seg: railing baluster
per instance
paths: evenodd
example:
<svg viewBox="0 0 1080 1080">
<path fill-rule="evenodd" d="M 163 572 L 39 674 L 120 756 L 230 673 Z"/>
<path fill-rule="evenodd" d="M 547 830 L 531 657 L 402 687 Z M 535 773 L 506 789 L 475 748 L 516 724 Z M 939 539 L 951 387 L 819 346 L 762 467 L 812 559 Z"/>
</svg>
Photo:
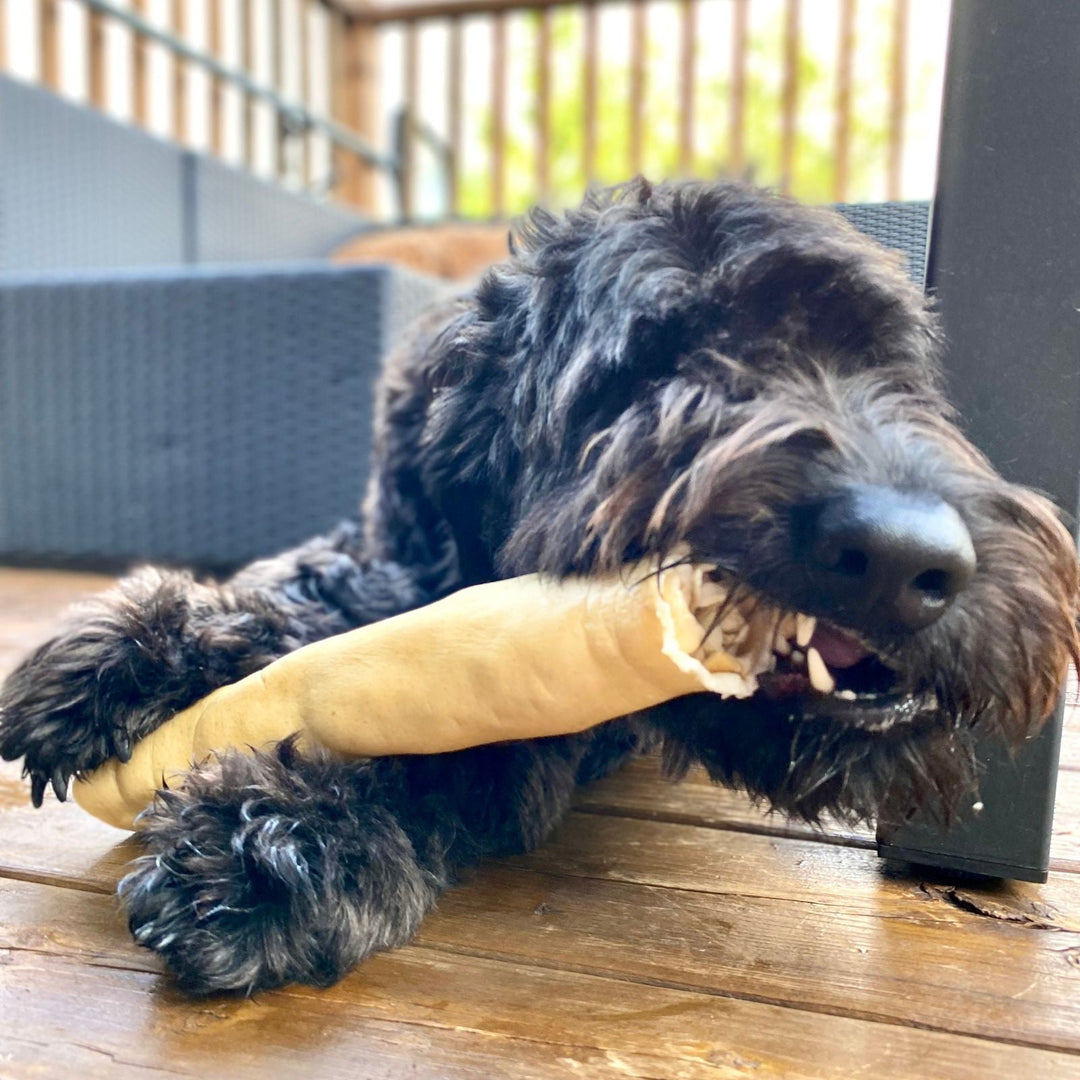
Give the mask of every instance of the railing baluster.
<svg viewBox="0 0 1080 1080">
<path fill-rule="evenodd" d="M 629 169 L 633 176 L 642 173 L 646 64 L 647 13 L 646 0 L 633 0 L 630 13 L 631 17 L 629 119 Z"/>
<path fill-rule="evenodd" d="M 460 215 L 460 176 L 462 164 L 463 132 L 463 27 L 460 19 L 452 18 L 449 25 L 448 42 L 447 89 L 447 120 L 449 151 L 448 172 L 448 212 L 452 218 Z"/>
<path fill-rule="evenodd" d="M 596 172 L 597 102 L 598 94 L 598 14 L 595 0 L 586 0 L 584 7 L 584 66 L 583 75 L 584 85 L 583 102 L 584 112 L 583 135 L 583 169 L 587 185 L 594 180 Z"/>
<path fill-rule="evenodd" d="M 272 64 L 271 85 L 278 94 L 283 96 L 284 68 L 284 27 L 283 6 L 281 0 L 272 0 L 270 7 L 271 11 L 272 43 Z M 287 130 L 281 110 L 274 110 L 274 175 L 279 180 L 287 180 L 288 164 L 287 154 L 288 148 Z"/>
<path fill-rule="evenodd" d="M 547 205 L 551 199 L 550 146 L 551 110 L 552 14 L 550 8 L 545 8 L 538 13 L 537 61 L 536 80 L 537 110 L 536 148 L 538 191 L 540 203 Z"/>
<path fill-rule="evenodd" d="M 133 32 L 132 41 L 132 112 L 134 123 L 141 127 L 148 127 L 150 122 L 149 81 L 149 44 L 139 32 Z M 149 0 L 132 0 L 132 8 L 135 13 L 145 18 L 149 15 Z"/>
<path fill-rule="evenodd" d="M 906 108 L 908 13 L 908 0 L 894 0 L 890 93 L 889 138 L 887 173 L 887 199 L 896 200 L 901 197 Z"/>
<path fill-rule="evenodd" d="M 237 14 L 239 26 L 240 50 L 240 65 L 250 78 L 254 74 L 256 29 L 254 22 L 254 0 L 238 0 Z M 254 170 L 256 162 L 256 113 L 254 96 L 244 93 L 242 113 L 242 160 L 248 169 Z"/>
<path fill-rule="evenodd" d="M 855 33 L 856 0 L 841 0 L 837 69 L 837 89 L 835 110 L 834 173 L 833 198 L 835 202 L 844 202 L 848 198 L 851 128 L 852 81 Z"/>
<path fill-rule="evenodd" d="M 310 15 L 307 0 L 298 0 L 298 63 L 299 101 L 306 109 L 311 98 L 310 89 L 310 74 L 311 76 L 309 23 Z M 301 187 L 306 188 L 312 183 L 312 148 L 309 133 L 305 130 L 298 137 L 301 150 L 299 167 Z"/>
<path fill-rule="evenodd" d="M 333 119 L 348 127 L 353 127 L 356 121 L 356 96 L 349 91 L 350 52 L 356 31 L 356 20 L 345 15 L 338 10 L 332 8 L 327 10 L 328 24 L 330 95 L 330 114 Z M 333 193 L 344 202 L 357 204 L 356 180 L 360 162 L 341 148 L 331 144 L 331 173 Z"/>
<path fill-rule="evenodd" d="M 361 128 L 362 85 L 365 78 L 367 49 L 373 30 L 358 19 L 335 11 L 331 13 L 330 38 L 334 53 L 332 57 L 332 110 L 336 119 L 347 128 L 357 131 Z M 343 200 L 355 206 L 370 207 L 370 181 L 363 163 L 353 155 L 340 148 L 335 148 L 333 154 L 336 191 Z"/>
<path fill-rule="evenodd" d="M 688 176 L 694 172 L 694 132 L 697 58 L 696 53 L 697 18 L 697 0 L 680 0 L 680 23 L 681 29 L 679 87 L 680 104 L 679 109 L 679 130 L 678 167 L 681 175 Z"/>
<path fill-rule="evenodd" d="M 61 90 L 60 45 L 60 23 L 59 0 L 39 0 L 38 10 L 39 14 L 40 56 L 39 62 L 40 78 L 43 85 L 56 91 Z"/>
<path fill-rule="evenodd" d="M 799 90 L 798 69 L 800 46 L 800 12 L 801 0 L 786 0 L 785 16 L 784 61 L 781 114 L 781 143 L 780 188 L 785 195 L 791 192 L 794 174 L 797 128 L 798 94 Z"/>
<path fill-rule="evenodd" d="M 411 220 L 415 212 L 414 199 L 415 165 L 415 132 L 419 95 L 419 50 L 417 23 L 409 21 L 405 26 L 403 45 L 404 51 L 404 94 L 405 98 L 402 136 L 400 148 L 401 159 L 400 202 L 401 215 L 406 221 Z"/>
<path fill-rule="evenodd" d="M 87 64 L 88 86 L 88 99 L 95 108 L 105 112 L 108 105 L 108 96 L 106 66 L 106 21 L 103 12 L 91 9 L 88 13 L 88 49 Z"/>
<path fill-rule="evenodd" d="M 745 168 L 745 112 L 748 40 L 748 0 L 732 0 L 733 8 L 730 111 L 729 116 L 730 142 L 730 169 L 733 175 L 742 176 Z"/>
<path fill-rule="evenodd" d="M 188 141 L 187 100 L 187 75 L 186 64 L 182 57 L 175 54 L 172 61 L 173 79 L 173 117 L 172 124 L 173 136 L 177 143 L 185 146 Z M 183 41 L 187 33 L 187 0 L 172 0 L 171 18 L 174 36 Z"/>
<path fill-rule="evenodd" d="M 218 156 L 224 156 L 225 147 L 224 128 L 224 86 L 220 78 L 211 74 L 210 99 L 210 145 L 212 153 Z M 208 37 L 208 51 L 215 59 L 222 59 L 223 47 L 223 36 L 221 0 L 207 0 L 206 14 Z"/>
<path fill-rule="evenodd" d="M 497 12 L 492 19 L 492 61 L 491 82 L 493 129 L 491 164 L 491 188 L 492 214 L 497 219 L 503 218 L 506 211 L 505 200 L 506 85 L 507 79 L 506 56 L 506 18 L 503 12 Z"/>
</svg>

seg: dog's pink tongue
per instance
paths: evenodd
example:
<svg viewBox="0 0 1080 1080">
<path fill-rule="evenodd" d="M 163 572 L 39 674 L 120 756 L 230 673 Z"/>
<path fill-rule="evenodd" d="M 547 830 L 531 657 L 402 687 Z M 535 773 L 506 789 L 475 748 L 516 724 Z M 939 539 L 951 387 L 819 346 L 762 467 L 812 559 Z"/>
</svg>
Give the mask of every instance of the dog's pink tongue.
<svg viewBox="0 0 1080 1080">
<path fill-rule="evenodd" d="M 818 623 L 809 645 L 817 650 L 828 667 L 840 669 L 851 667 L 870 654 L 855 638 L 839 630 Z"/>
</svg>

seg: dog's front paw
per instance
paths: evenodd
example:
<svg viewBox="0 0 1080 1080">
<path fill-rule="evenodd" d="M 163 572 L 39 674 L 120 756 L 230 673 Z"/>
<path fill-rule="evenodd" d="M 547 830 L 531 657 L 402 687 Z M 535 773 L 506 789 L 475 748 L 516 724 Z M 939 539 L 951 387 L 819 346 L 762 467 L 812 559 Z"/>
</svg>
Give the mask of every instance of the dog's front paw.
<svg viewBox="0 0 1080 1080">
<path fill-rule="evenodd" d="M 0 756 L 9 760 L 24 759 L 24 774 L 31 776 L 33 803 L 39 806 L 49 783 L 63 800 L 71 776 L 94 769 L 112 756 L 126 762 L 134 744 L 171 716 L 217 688 L 260 668 L 296 644 L 289 636 L 287 619 L 257 594 L 238 596 L 234 591 L 196 582 L 190 574 L 144 569 L 81 607 L 65 631 L 38 649 L 0 686 Z"/>
<path fill-rule="evenodd" d="M 184 991 L 196 995 L 228 992 L 249 994 L 295 981 L 326 987 L 371 952 L 407 943 L 435 899 L 437 877 L 420 869 L 410 839 L 387 812 L 362 800 L 371 783 L 351 779 L 364 765 L 300 758 L 289 741 L 274 753 L 250 755 L 232 752 L 189 773 L 182 788 L 162 792 L 139 821 L 140 837 L 151 853 L 138 858 L 118 889 L 136 942 L 160 954 Z"/>
<path fill-rule="evenodd" d="M 130 710 L 130 679 L 116 669 L 124 664 L 123 648 L 97 625 L 89 625 L 80 631 L 59 637 L 42 646 L 11 674 L 0 689 L 0 755 L 6 760 L 24 759 L 23 773 L 31 778 L 31 797 L 35 806 L 40 806 L 46 786 L 51 785 L 58 799 L 64 801 L 71 776 L 88 771 L 114 756 L 126 761 L 131 755 L 131 733 L 124 727 Z"/>
</svg>

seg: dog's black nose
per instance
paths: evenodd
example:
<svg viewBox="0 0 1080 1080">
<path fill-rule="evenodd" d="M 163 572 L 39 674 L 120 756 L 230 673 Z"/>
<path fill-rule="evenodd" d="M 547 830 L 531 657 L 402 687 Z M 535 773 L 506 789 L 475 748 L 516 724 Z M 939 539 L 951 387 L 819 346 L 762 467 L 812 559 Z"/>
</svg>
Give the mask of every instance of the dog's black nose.
<svg viewBox="0 0 1080 1080">
<path fill-rule="evenodd" d="M 812 581 L 824 605 L 835 609 L 839 617 L 848 613 L 883 629 L 915 631 L 938 619 L 973 577 L 977 561 L 970 533 L 956 510 L 937 496 L 869 485 L 853 487 L 826 503 L 812 524 L 807 561 Z"/>
</svg>

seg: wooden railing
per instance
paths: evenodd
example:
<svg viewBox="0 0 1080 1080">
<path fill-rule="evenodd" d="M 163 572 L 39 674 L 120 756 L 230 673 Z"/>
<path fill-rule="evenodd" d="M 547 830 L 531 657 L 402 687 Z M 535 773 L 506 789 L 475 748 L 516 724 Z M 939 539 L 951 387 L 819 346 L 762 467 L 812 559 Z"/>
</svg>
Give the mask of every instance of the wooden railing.
<svg viewBox="0 0 1080 1080">
<path fill-rule="evenodd" d="M 96 107 L 118 113 L 113 25 L 124 24 L 130 32 L 130 103 L 126 118 L 187 146 L 203 131 L 200 148 L 294 185 L 334 196 L 378 215 L 412 218 L 417 210 L 421 154 L 435 146 L 443 214 L 501 218 L 527 201 L 558 199 L 564 190 L 657 167 L 658 126 L 664 126 L 661 171 L 678 174 L 753 173 L 758 179 L 799 195 L 807 155 L 803 100 L 827 79 L 832 112 L 830 130 L 815 150 L 820 197 L 844 201 L 868 166 L 854 157 L 868 98 L 874 98 L 874 142 L 881 197 L 904 196 L 905 135 L 911 112 L 911 49 L 911 5 L 944 0 L 770 0 L 780 16 L 763 45 L 752 22 L 767 0 L 628 0 L 624 66 L 611 64 L 612 43 L 600 24 L 618 0 L 400 0 L 379 4 L 358 0 L 168 0 L 169 20 L 161 20 L 162 0 L 74 0 L 87 14 L 80 40 L 61 27 L 61 0 L 15 0 L 20 6 L 36 5 L 40 34 L 36 76 L 44 85 L 80 96 Z M 869 3 L 888 24 L 871 78 L 871 94 L 856 78 L 860 15 Z M 815 23 L 826 6 L 836 19 L 835 47 L 825 76 L 809 62 L 808 41 L 821 39 Z M 468 45 L 485 22 L 489 88 L 486 102 L 475 101 L 475 62 Z M 391 123 L 382 69 L 400 71 L 401 105 Z M 72 47 L 85 50 L 86 87 L 73 89 L 66 77 Z M 0 0 L 0 71 L 12 60 L 3 9 L 12 0 Z M 577 82 L 569 89 L 555 68 L 565 71 L 568 48 L 576 50 Z M 440 62 L 421 61 L 431 33 L 440 37 Z M 625 94 L 625 112 L 612 125 L 611 87 Z M 172 69 L 165 86 L 150 51 L 164 52 Z M 658 120 L 654 79 L 672 90 Z M 764 69 L 775 86 L 762 122 Z M 436 116 L 428 100 L 433 78 L 441 84 Z M 728 49 L 714 46 L 719 16 Z M 486 127 L 479 149 L 466 130 Z M 567 159 L 567 127 L 573 128 L 574 160 Z M 161 124 L 162 99 L 170 100 L 168 123 Z M 612 127 L 626 128 L 613 152 Z M 763 125 L 772 141 L 766 153 L 761 150 Z M 573 42 L 566 44 L 567 19 L 574 22 Z M 726 68 L 716 75 L 718 51 Z M 706 15 L 713 31 L 702 37 Z"/>
<path fill-rule="evenodd" d="M 373 119 L 378 101 L 375 33 L 371 25 L 325 0 L 167 0 L 168 20 L 153 17 L 164 5 L 141 0 L 74 0 L 85 15 L 82 27 L 64 23 L 61 0 L 0 0 L 0 71 L 20 69 L 43 85 L 148 128 L 182 145 L 193 145 L 196 125 L 206 130 L 199 148 L 274 178 L 322 193 L 329 190 L 342 200 L 369 209 L 375 208 L 374 177 L 382 172 L 400 188 L 402 176 L 399 158 L 376 147 Z M 128 95 L 119 94 L 114 75 L 120 70 L 116 38 L 109 29 L 119 26 L 127 31 L 130 50 L 130 85 Z M 31 41 L 36 33 L 38 54 L 33 64 L 13 54 L 14 36 L 5 32 L 19 17 Z M 163 80 L 152 71 L 152 49 L 165 51 L 172 75 Z M 155 106 L 168 99 L 168 125 L 154 124 Z M 85 83 L 79 87 L 71 74 L 80 67 L 74 52 L 84 53 Z M 231 94 L 240 98 L 239 121 L 227 124 Z M 193 73 L 200 72 L 209 82 L 202 95 L 193 91 Z M 258 71 L 258 52 L 269 53 L 268 70 Z M 315 164 L 317 147 L 329 161 L 321 171 Z M 202 23 L 202 41 L 193 40 L 194 22 Z M 329 47 L 316 48 L 314 30 Z M 226 39 L 234 43 L 233 55 L 226 55 Z"/>
<path fill-rule="evenodd" d="M 552 196 L 553 54 L 553 13 L 570 5 L 578 9 L 581 74 L 579 88 L 580 164 L 577 171 L 581 186 L 599 179 L 613 181 L 642 171 L 652 122 L 646 92 L 660 62 L 651 47 L 661 36 L 675 44 L 667 49 L 668 62 L 675 64 L 675 114 L 669 170 L 681 175 L 721 172 L 754 175 L 786 192 L 799 192 L 801 118 L 809 21 L 830 10 L 836 25 L 831 81 L 832 115 L 828 185 L 819 195 L 840 202 L 852 196 L 855 122 L 866 115 L 855 86 L 859 0 L 782 0 L 775 52 L 768 60 L 779 73 L 780 89 L 774 106 L 778 155 L 770 173 L 754 155 L 749 131 L 754 93 L 750 60 L 760 60 L 761 43 L 752 40 L 751 23 L 755 0 L 628 0 L 629 60 L 622 75 L 627 105 L 626 140 L 617 175 L 606 175 L 598 157 L 601 78 L 609 79 L 599 15 L 609 0 L 408 0 L 365 8 L 359 17 L 382 31 L 399 25 L 403 51 L 405 115 L 431 123 L 421 112 L 422 91 L 415 57 L 422 33 L 448 25 L 444 129 L 451 144 L 448 211 L 461 213 L 464 176 L 475 189 L 477 178 L 464 154 L 461 71 L 463 25 L 485 19 L 489 23 L 491 66 L 489 99 L 485 107 L 489 134 L 486 214 L 497 218 L 521 207 L 507 204 L 507 27 L 512 16 L 529 29 L 536 68 L 531 78 L 534 184 L 527 198 L 545 201 Z M 863 0 L 863 12 L 870 3 L 888 32 L 874 71 L 861 80 L 878 102 L 874 138 L 880 143 L 873 166 L 881 173 L 875 196 L 896 200 L 904 196 L 905 137 L 910 107 L 911 0 Z M 723 100 L 707 98 L 701 84 L 701 15 L 706 6 L 725 9 L 730 45 Z M 724 125 L 722 156 L 711 147 L 706 161 L 698 144 L 705 115 Z M 944 18 L 939 39 L 919 46 L 930 51 L 922 56 L 939 80 L 944 59 Z M 925 91 L 925 108 L 936 113 L 936 95 Z M 412 188 L 413 170 L 407 161 L 404 187 Z M 946 0 L 933 0 L 946 15 Z M 516 114 L 513 125 L 531 121 Z"/>
</svg>

